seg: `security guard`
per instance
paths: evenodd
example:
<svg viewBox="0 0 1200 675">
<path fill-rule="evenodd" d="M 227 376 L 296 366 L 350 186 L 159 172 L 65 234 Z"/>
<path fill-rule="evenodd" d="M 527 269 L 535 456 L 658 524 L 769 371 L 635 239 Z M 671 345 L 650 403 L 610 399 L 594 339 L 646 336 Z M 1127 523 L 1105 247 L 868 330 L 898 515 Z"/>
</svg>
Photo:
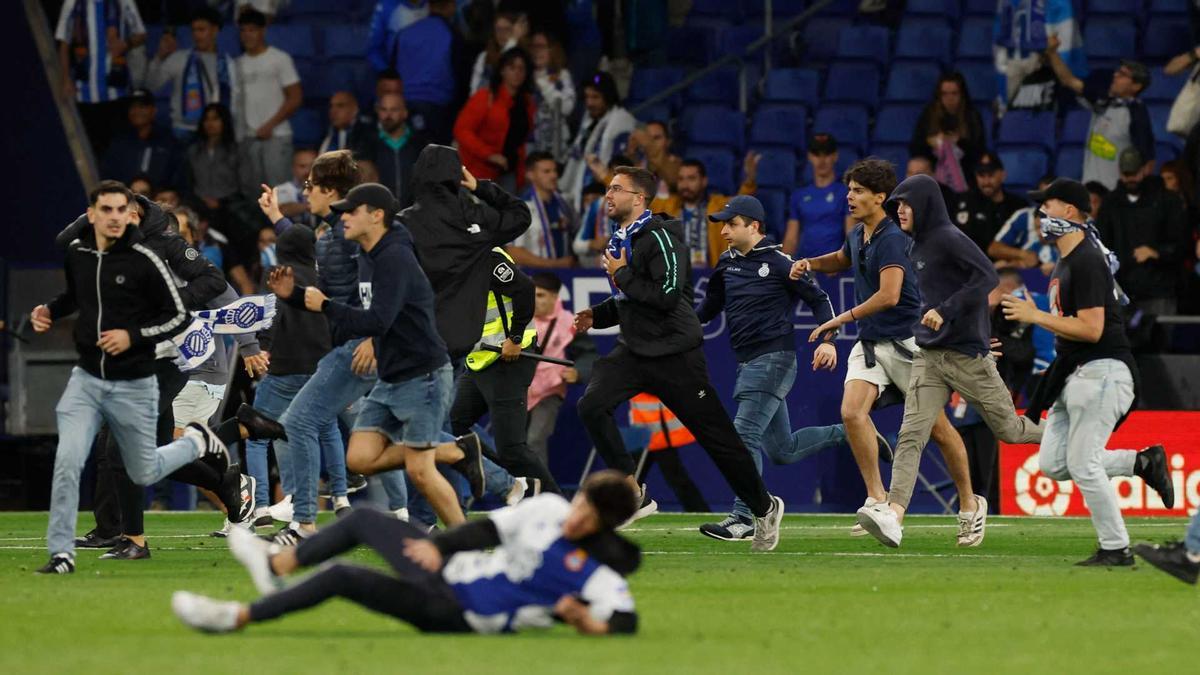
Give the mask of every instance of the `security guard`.
<svg viewBox="0 0 1200 675">
<path fill-rule="evenodd" d="M 456 397 L 450 413 L 451 431 L 457 435 L 468 431 L 485 413 L 489 413 L 500 464 L 514 475 L 540 479 L 543 491 L 561 493 L 547 467 L 527 446 L 527 393 L 536 370 L 537 361 L 519 358 L 522 350 L 536 343 L 536 331 L 532 323 L 535 305 L 535 288 L 531 279 L 517 268 L 504 248 L 496 247 L 485 261 L 491 271 L 482 335 L 466 359 L 466 369 L 458 379 Z M 497 353 L 486 347 L 501 349 Z"/>
<path fill-rule="evenodd" d="M 1026 199 L 1003 189 L 1006 173 L 1000 158 L 992 152 L 986 152 L 980 156 L 975 165 L 975 186 L 960 195 L 948 206 L 957 226 L 966 234 L 986 253 L 990 244 L 1013 213 L 1027 205 Z"/>
</svg>

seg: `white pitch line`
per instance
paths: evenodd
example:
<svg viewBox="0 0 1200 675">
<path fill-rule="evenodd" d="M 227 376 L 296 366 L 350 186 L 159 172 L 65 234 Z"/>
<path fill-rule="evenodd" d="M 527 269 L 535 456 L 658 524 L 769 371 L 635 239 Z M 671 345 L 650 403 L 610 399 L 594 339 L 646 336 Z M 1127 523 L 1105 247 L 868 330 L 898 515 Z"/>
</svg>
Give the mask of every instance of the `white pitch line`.
<svg viewBox="0 0 1200 675">
<path fill-rule="evenodd" d="M 853 552 L 777 551 L 766 553 L 720 551 L 643 551 L 643 554 L 654 555 L 707 556 L 784 556 L 815 557 L 901 557 L 924 558 L 1002 558 L 1035 557 L 1040 556 L 1024 556 L 989 554 L 951 554 L 927 553 Z"/>
</svg>

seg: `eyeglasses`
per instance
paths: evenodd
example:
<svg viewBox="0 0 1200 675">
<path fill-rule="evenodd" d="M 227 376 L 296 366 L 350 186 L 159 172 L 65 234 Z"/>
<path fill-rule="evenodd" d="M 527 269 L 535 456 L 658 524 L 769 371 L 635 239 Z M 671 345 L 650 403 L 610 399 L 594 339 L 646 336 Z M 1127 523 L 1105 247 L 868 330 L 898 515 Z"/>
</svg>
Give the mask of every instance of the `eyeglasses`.
<svg viewBox="0 0 1200 675">
<path fill-rule="evenodd" d="M 316 185 L 309 180 L 305 180 L 303 184 L 303 190 L 308 191 L 315 189 Z"/>
<path fill-rule="evenodd" d="M 619 185 L 612 184 L 606 189 L 606 193 L 614 194 L 618 194 L 623 192 L 632 195 L 638 195 L 642 192 L 626 189 Z"/>
</svg>

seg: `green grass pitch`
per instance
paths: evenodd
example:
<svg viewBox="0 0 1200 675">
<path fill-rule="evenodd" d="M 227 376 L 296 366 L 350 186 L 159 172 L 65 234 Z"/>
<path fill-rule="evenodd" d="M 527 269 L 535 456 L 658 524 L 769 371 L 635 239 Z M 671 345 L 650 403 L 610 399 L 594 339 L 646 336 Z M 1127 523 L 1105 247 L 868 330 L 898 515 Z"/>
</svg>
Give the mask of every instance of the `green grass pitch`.
<svg viewBox="0 0 1200 675">
<path fill-rule="evenodd" d="M 852 516 L 788 516 L 779 549 L 773 554 L 749 554 L 749 544 L 707 540 L 694 530 L 705 516 L 664 514 L 640 522 L 628 532 L 645 549 L 644 565 L 631 581 L 642 619 L 637 637 L 601 639 L 576 636 L 565 627 L 514 636 L 428 636 L 342 601 L 229 636 L 200 635 L 181 625 L 169 611 L 169 595 L 177 588 L 246 601 L 255 597 L 250 581 L 218 540 L 204 536 L 220 522 L 211 514 L 147 514 L 152 561 L 99 561 L 99 551 L 80 550 L 75 576 L 41 578 L 31 573 L 47 559 L 43 542 L 46 514 L 0 514 L 0 673 L 237 673 L 778 673 L 1194 673 L 1200 648 L 1200 600 L 1197 590 L 1143 564 L 1131 569 L 1080 569 L 1071 564 L 1093 552 L 1094 535 L 1087 519 L 992 519 L 982 548 L 956 550 L 952 518 L 910 517 L 902 550 L 883 549 L 870 538 L 849 538 Z M 1185 519 L 1130 520 L 1134 541 L 1182 537 Z M 363 552 L 352 557 L 365 563 L 377 562 Z M 80 534 L 90 525 L 90 514 L 81 518 Z"/>
</svg>

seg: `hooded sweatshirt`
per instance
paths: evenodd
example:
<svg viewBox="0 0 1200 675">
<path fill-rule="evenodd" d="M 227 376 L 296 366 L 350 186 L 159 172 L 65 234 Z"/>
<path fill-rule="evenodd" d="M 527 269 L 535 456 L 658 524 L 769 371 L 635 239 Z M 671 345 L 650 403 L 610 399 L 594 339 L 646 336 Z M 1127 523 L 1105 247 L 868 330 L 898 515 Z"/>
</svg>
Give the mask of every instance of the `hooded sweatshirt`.
<svg viewBox="0 0 1200 675">
<path fill-rule="evenodd" d="M 530 226 L 531 215 L 524 202 L 489 181 L 479 180 L 474 195 L 478 201 L 461 188 L 462 166 L 457 151 L 447 146 L 427 145 L 415 164 L 413 190 L 416 202 L 397 216 L 411 233 L 419 262 L 436 295 L 437 328 L 452 358 L 460 358 L 469 353 L 482 334 L 492 267 L 489 263 L 492 247 L 508 245 Z"/>
<path fill-rule="evenodd" d="M 277 311 L 272 327 L 260 334 L 260 345 L 271 353 L 270 374 L 278 376 L 300 374 L 310 374 L 316 371 L 317 362 L 332 348 L 327 318 L 322 314 L 309 312 L 288 303 L 281 302 L 276 305 Z M 292 227 L 279 236 L 277 243 L 278 264 L 291 266 L 297 283 L 305 285 L 315 285 L 317 281 L 314 234 L 308 227 Z"/>
<path fill-rule="evenodd" d="M 990 332 L 990 311 L 986 297 L 998 283 L 998 277 L 991 262 L 973 241 L 950 221 L 938 182 L 928 176 L 918 175 L 904 180 L 892 193 L 886 205 L 889 215 L 898 223 L 898 207 L 901 200 L 908 203 L 913 211 L 913 225 L 911 233 L 915 241 L 911 256 L 922 298 L 921 317 L 933 308 L 945 320 L 940 329 L 935 331 L 920 323 L 914 326 L 915 340 L 920 347 L 949 349 L 971 356 L 985 355 L 989 352 Z"/>
</svg>

